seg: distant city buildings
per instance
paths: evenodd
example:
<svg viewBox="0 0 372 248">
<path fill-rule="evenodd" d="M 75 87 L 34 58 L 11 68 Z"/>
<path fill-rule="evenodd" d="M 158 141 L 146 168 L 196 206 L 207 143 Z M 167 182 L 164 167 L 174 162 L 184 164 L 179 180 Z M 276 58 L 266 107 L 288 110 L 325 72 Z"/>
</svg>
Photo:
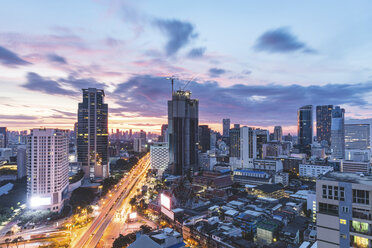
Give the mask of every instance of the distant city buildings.
<svg viewBox="0 0 372 248">
<path fill-rule="evenodd" d="M 223 137 L 229 137 L 230 123 L 230 119 L 223 119 Z"/>
<path fill-rule="evenodd" d="M 199 128 L 199 146 L 202 153 L 204 153 L 211 149 L 211 142 L 210 144 L 211 138 L 211 131 L 208 125 L 200 125 Z"/>
<path fill-rule="evenodd" d="M 331 133 L 332 115 L 333 105 L 323 105 L 321 106 L 316 106 L 316 137 L 318 142 L 321 143 L 322 141 L 326 141 L 328 146 L 330 146 L 331 142 Z"/>
<path fill-rule="evenodd" d="M 280 142 L 282 142 L 282 135 L 283 137 L 282 127 L 280 126 L 275 126 L 274 129 L 274 140 L 276 140 Z"/>
<path fill-rule="evenodd" d="M 69 169 L 68 154 L 68 137 L 66 131 L 55 129 L 32 129 L 27 142 L 27 174 L 28 178 L 27 185 L 27 195 L 30 208 L 37 209 L 45 209 L 58 212 L 62 209 L 63 203 L 67 196 L 69 180 L 68 173 Z"/>
<path fill-rule="evenodd" d="M 7 128 L 5 127 L 0 127 L 0 148 L 6 148 L 8 143 L 7 132 Z"/>
<path fill-rule="evenodd" d="M 198 164 L 197 148 L 198 136 L 198 119 L 199 103 L 197 99 L 191 99 L 191 91 L 180 91 L 172 92 L 172 100 L 168 101 L 168 122 L 169 144 L 169 160 L 172 172 L 175 175 L 186 175 L 195 170 Z"/>
<path fill-rule="evenodd" d="M 19 179 L 24 177 L 27 176 L 27 161 L 26 146 L 24 145 L 20 145 L 17 149 L 17 178 Z"/>
<path fill-rule="evenodd" d="M 371 137 L 370 130 L 370 125 L 368 124 L 346 124 L 344 125 L 345 133 L 345 149 L 371 150 L 370 149 L 370 135 Z"/>
<path fill-rule="evenodd" d="M 298 145 L 301 153 L 302 152 L 306 152 L 310 151 L 310 146 L 312 142 L 313 134 L 313 117 L 312 119 L 313 114 L 312 105 L 307 105 L 305 106 L 304 106 L 299 109 L 297 114 L 298 118 Z"/>
<path fill-rule="evenodd" d="M 341 107 L 337 106 L 332 110 L 332 115 L 331 136 L 331 148 L 332 158 L 337 159 L 343 159 L 345 156 L 345 135 L 344 120 L 344 116 L 345 110 L 340 108 Z"/>
<path fill-rule="evenodd" d="M 108 155 L 108 105 L 104 103 L 104 91 L 96 88 L 90 88 L 86 89 L 83 89 L 83 101 L 79 104 L 78 113 L 77 136 L 77 161 L 81 163 L 86 178 L 90 178 L 92 180 L 101 180 L 109 176 Z"/>
<path fill-rule="evenodd" d="M 230 153 L 230 157 L 236 158 L 240 158 L 240 125 L 235 123 L 233 128 L 229 130 L 229 135 Z"/>
</svg>

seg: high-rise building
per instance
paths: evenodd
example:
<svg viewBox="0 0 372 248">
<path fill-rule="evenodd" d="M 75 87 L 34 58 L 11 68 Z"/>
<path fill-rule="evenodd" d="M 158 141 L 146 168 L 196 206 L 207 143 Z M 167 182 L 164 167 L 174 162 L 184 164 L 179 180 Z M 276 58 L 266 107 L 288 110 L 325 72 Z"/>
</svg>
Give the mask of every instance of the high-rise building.
<svg viewBox="0 0 372 248">
<path fill-rule="evenodd" d="M 198 161 L 197 151 L 198 149 L 197 145 L 198 139 L 198 109 L 199 103 L 197 99 L 191 99 L 191 92 L 179 90 L 180 91 L 172 92 L 172 100 L 168 101 L 168 128 L 169 138 L 168 137 L 169 144 L 169 159 L 171 170 L 174 175 L 185 175 L 197 169 Z"/>
<path fill-rule="evenodd" d="M 145 142 L 144 144 L 143 139 L 144 138 L 134 138 L 133 143 L 133 148 L 134 152 L 138 152 L 140 153 L 144 151 Z"/>
<path fill-rule="evenodd" d="M 230 119 L 223 119 L 223 137 L 229 137 L 230 123 Z"/>
<path fill-rule="evenodd" d="M 298 145 L 299 147 L 301 152 L 305 152 L 311 149 L 310 145 L 312 144 L 313 130 L 312 125 L 313 127 L 313 121 L 312 115 L 313 117 L 312 105 L 308 105 L 301 107 L 298 111 Z"/>
<path fill-rule="evenodd" d="M 239 158 L 240 158 L 240 125 L 235 123 L 233 128 L 229 130 L 229 135 L 230 135 L 229 139 L 230 147 L 229 145 L 230 153 L 230 157 Z"/>
<path fill-rule="evenodd" d="M 204 153 L 210 150 L 210 139 L 211 135 L 210 133 L 211 131 L 208 125 L 200 125 L 199 128 L 199 147 L 202 153 Z"/>
<path fill-rule="evenodd" d="M 316 134 L 317 140 L 320 144 L 323 141 L 327 141 L 329 147 L 331 143 L 331 131 L 332 115 L 333 105 L 323 105 L 321 106 L 316 106 Z"/>
<path fill-rule="evenodd" d="M 243 168 L 248 168 L 252 167 L 253 159 L 263 159 L 263 145 L 268 142 L 269 134 L 268 130 L 250 128 L 250 127 L 245 126 L 240 128 L 240 161 Z"/>
<path fill-rule="evenodd" d="M 0 127 L 0 134 L 2 137 L 1 136 L 1 141 L 0 148 L 6 148 L 8 143 L 7 132 L 7 128 L 5 127 Z"/>
<path fill-rule="evenodd" d="M 269 131 L 267 130 L 256 128 L 257 129 L 253 128 L 250 131 L 251 140 L 250 138 L 251 145 L 251 153 L 252 158 L 256 158 L 263 159 L 263 145 L 267 143 L 269 140 Z"/>
<path fill-rule="evenodd" d="M 345 149 L 352 149 L 369 150 L 370 148 L 370 124 L 346 124 L 344 125 L 345 131 Z"/>
<path fill-rule="evenodd" d="M 158 175 L 162 175 L 163 174 L 165 170 L 167 170 L 169 163 L 169 152 L 168 143 L 164 142 L 156 142 L 158 143 L 153 143 L 150 147 L 151 168 L 152 170 L 156 170 Z"/>
<path fill-rule="evenodd" d="M 344 116 L 345 110 L 340 108 L 341 107 L 337 106 L 332 110 L 332 115 L 331 136 L 331 148 L 332 158 L 341 159 L 345 158 L 345 135 L 344 120 Z"/>
<path fill-rule="evenodd" d="M 282 127 L 280 126 L 275 126 L 274 129 L 274 140 L 276 140 L 280 142 L 282 142 L 282 138 L 283 134 L 282 131 Z"/>
<path fill-rule="evenodd" d="M 168 142 L 168 126 L 167 124 L 163 124 L 161 127 L 161 135 L 159 137 L 159 142 Z"/>
<path fill-rule="evenodd" d="M 140 130 L 140 138 L 143 139 L 144 142 L 146 142 L 146 132 L 144 130 Z"/>
<path fill-rule="evenodd" d="M 372 212 L 371 208 L 372 188 L 372 177 L 355 173 L 337 172 L 329 172 L 316 180 L 317 222 L 317 238 L 318 248 L 359 247 L 370 247 L 372 238 L 372 227 L 370 223 Z"/>
<path fill-rule="evenodd" d="M 17 147 L 17 178 L 19 179 L 25 177 L 27 174 L 27 160 L 26 151 L 26 147 L 25 145 L 21 145 Z"/>
<path fill-rule="evenodd" d="M 69 168 L 68 153 L 69 140 L 68 138 L 67 131 L 55 129 L 33 129 L 28 137 L 27 144 L 27 175 L 28 179 L 27 184 L 27 194 L 30 207 L 36 209 L 47 209 L 53 211 L 60 211 L 67 196 L 69 180 L 68 173 Z"/>
<path fill-rule="evenodd" d="M 81 163 L 86 178 L 89 178 L 93 180 L 101 180 L 109 176 L 108 157 L 108 105 L 104 103 L 104 91 L 96 88 L 91 88 L 87 89 L 83 89 L 83 102 L 79 103 L 78 114 L 77 143 L 77 161 Z"/>
</svg>

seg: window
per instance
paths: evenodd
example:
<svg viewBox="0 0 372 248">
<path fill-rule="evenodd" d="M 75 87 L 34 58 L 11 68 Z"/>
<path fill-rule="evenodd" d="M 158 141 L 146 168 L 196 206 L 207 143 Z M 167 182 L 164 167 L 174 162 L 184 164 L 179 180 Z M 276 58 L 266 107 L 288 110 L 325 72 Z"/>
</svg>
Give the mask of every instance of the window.
<svg viewBox="0 0 372 248">
<path fill-rule="evenodd" d="M 361 190 L 359 190 L 353 189 L 353 203 L 364 204 L 369 205 L 369 191 Z"/>
<path fill-rule="evenodd" d="M 322 185 L 323 193 L 322 198 L 326 198 L 327 196 L 327 189 L 326 191 L 327 187 L 326 185 Z"/>
<path fill-rule="evenodd" d="M 340 219 L 340 224 L 342 224 L 346 225 L 346 220 L 344 219 Z"/>
</svg>

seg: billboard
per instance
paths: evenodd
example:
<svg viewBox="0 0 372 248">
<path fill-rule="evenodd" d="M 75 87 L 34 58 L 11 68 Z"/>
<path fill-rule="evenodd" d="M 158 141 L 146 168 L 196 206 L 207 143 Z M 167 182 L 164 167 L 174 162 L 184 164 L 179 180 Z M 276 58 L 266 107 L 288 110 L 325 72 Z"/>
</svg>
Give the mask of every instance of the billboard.
<svg viewBox="0 0 372 248">
<path fill-rule="evenodd" d="M 169 211 L 171 208 L 171 199 L 167 196 L 165 194 L 161 194 L 161 206 L 162 206 L 168 209 Z"/>
<path fill-rule="evenodd" d="M 30 202 L 31 206 L 33 207 L 49 205 L 51 204 L 51 197 L 43 197 L 33 196 L 35 197 L 31 197 Z"/>
</svg>

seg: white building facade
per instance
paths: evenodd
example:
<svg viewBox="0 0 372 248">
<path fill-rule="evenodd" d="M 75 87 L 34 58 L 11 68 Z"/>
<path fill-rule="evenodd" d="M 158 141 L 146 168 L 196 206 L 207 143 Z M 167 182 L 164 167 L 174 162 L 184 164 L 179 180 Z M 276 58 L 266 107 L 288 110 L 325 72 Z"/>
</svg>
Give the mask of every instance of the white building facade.
<svg viewBox="0 0 372 248">
<path fill-rule="evenodd" d="M 299 175 L 300 177 L 315 178 L 326 173 L 330 171 L 333 171 L 333 167 L 331 166 L 320 165 L 308 164 L 300 164 L 299 167 Z"/>
<path fill-rule="evenodd" d="M 169 150 L 168 143 L 166 142 L 159 142 L 152 144 L 150 148 L 151 168 L 153 170 L 157 170 L 158 174 L 158 175 L 162 175 L 164 171 L 168 168 L 169 162 Z"/>
<path fill-rule="evenodd" d="M 55 129 L 33 129 L 27 140 L 27 175 L 28 179 L 27 192 L 29 206 L 33 209 L 43 209 L 58 212 L 62 209 L 63 203 L 67 195 L 69 182 L 68 172 L 69 168 L 68 153 L 68 146 L 69 142 L 67 134 L 67 131 Z"/>
</svg>

